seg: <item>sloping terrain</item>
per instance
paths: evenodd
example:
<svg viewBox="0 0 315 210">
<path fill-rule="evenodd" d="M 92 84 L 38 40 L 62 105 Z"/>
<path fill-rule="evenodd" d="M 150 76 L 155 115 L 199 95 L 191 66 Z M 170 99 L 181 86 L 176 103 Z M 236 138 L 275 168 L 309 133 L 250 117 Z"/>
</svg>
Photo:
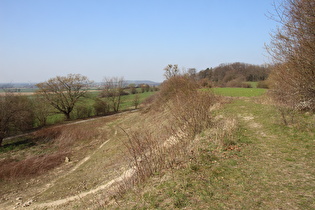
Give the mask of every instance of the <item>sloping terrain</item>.
<svg viewBox="0 0 315 210">
<path fill-rule="evenodd" d="M 279 113 L 273 106 L 266 104 L 259 98 L 244 98 L 232 102 L 216 113 L 221 119 L 229 119 L 224 122 L 225 126 L 219 123 L 216 128 L 227 131 L 229 127 L 238 127 L 220 139 L 224 141 L 223 147 L 218 147 L 214 130 L 204 131 L 199 137 L 201 144 L 198 145 L 200 152 L 189 162 L 176 170 L 162 172 L 153 177 L 146 183 L 137 187 L 132 193 L 125 195 L 121 201 L 111 206 L 123 209 L 170 209 L 175 208 L 198 209 L 315 209 L 315 169 L 315 159 L 314 150 L 315 146 L 314 115 L 307 113 L 299 113 L 294 115 L 294 121 L 288 126 L 284 125 Z"/>
<path fill-rule="evenodd" d="M 139 111 L 125 113 L 79 124 L 81 130 L 92 130 L 92 126 L 97 127 L 97 135 L 89 136 L 89 140 L 75 143 L 71 150 L 70 162 L 65 162 L 46 173 L 30 178 L 21 178 L 16 181 L 1 181 L 1 198 L 0 209 L 24 208 L 35 209 L 135 209 L 170 209 L 175 208 L 200 209 L 315 209 L 315 159 L 314 150 L 315 146 L 314 115 L 297 113 L 289 127 L 284 125 L 275 107 L 267 104 L 260 98 L 241 98 L 213 109 L 214 120 L 211 128 L 205 129 L 192 140 L 186 151 L 187 158 L 182 159 L 177 158 L 172 166 L 156 171 L 148 178 L 133 184 L 128 181 L 135 173 L 126 143 L 131 130 L 151 127 L 159 132 L 159 128 L 156 123 L 166 122 L 169 113 L 156 111 L 154 115 L 149 111 Z"/>
</svg>

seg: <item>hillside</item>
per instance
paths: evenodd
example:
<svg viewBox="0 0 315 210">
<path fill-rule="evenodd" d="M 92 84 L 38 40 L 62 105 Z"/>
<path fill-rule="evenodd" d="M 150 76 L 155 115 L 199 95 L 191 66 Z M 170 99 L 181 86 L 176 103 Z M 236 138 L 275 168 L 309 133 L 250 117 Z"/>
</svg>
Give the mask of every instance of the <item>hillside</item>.
<svg viewBox="0 0 315 210">
<path fill-rule="evenodd" d="M 199 209 L 311 209 L 315 208 L 314 196 L 315 186 L 314 128 L 315 116 L 310 113 L 296 113 L 290 126 L 284 125 L 276 108 L 269 104 L 268 98 L 264 96 L 254 97 L 228 97 L 211 106 L 211 126 L 205 128 L 191 139 L 189 129 L 175 130 L 181 124 L 173 124 L 169 110 L 150 106 L 137 111 L 132 111 L 55 128 L 51 127 L 36 134 L 37 138 L 46 138 L 45 142 L 37 143 L 35 147 L 30 147 L 10 152 L 11 159 L 21 159 L 37 153 L 40 158 L 42 153 L 58 154 L 62 162 L 56 167 L 42 173 L 0 182 L 1 188 L 1 209 L 9 209 L 27 206 L 31 209 L 148 209 L 167 209 L 176 208 Z M 129 141 L 145 139 L 148 144 L 136 147 Z M 134 154 L 140 155 L 136 161 L 146 174 L 140 174 L 134 162 Z M 160 139 L 157 145 L 151 139 Z M 6 153 L 1 153 L 0 160 L 5 157 Z M 45 164 L 36 160 L 33 164 Z M 69 157 L 70 161 L 65 163 L 65 157 Z M 148 152 L 135 151 L 137 148 Z M 145 165 L 146 161 L 152 165 Z M 161 158 L 162 162 L 155 158 Z"/>
</svg>

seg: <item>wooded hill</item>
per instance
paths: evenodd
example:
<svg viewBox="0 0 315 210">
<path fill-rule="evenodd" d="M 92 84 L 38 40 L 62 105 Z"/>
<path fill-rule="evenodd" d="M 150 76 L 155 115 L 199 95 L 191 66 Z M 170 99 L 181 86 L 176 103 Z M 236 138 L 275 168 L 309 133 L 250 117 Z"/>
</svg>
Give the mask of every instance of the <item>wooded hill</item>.
<svg viewBox="0 0 315 210">
<path fill-rule="evenodd" d="M 209 68 L 202 70 L 198 73 L 198 79 L 205 79 L 209 80 L 216 86 L 237 86 L 246 81 L 249 82 L 253 82 L 266 80 L 269 74 L 270 70 L 270 66 L 266 65 L 257 65 L 238 62 L 233 63 L 229 63 L 221 64 L 217 67 L 213 68 Z"/>
</svg>

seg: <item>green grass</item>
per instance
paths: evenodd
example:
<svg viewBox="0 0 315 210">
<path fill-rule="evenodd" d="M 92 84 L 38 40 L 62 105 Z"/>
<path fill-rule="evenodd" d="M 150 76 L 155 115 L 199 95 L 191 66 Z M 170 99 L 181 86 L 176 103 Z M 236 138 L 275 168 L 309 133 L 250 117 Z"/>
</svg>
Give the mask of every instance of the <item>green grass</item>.
<svg viewBox="0 0 315 210">
<path fill-rule="evenodd" d="M 257 103 L 253 97 L 240 100 L 236 100 L 230 104 L 225 105 L 224 109 L 219 110 L 216 114 L 224 118 L 233 118 L 238 120 L 238 128 L 231 134 L 227 136 L 225 142 L 233 142 L 233 146 L 238 146 L 233 150 L 224 150 L 214 153 L 216 147 L 212 136 L 206 133 L 201 134 L 201 139 L 205 143 L 199 146 L 199 153 L 181 168 L 162 172 L 152 178 L 142 185 L 133 193 L 128 193 L 119 204 L 121 208 L 146 209 L 174 209 L 178 208 L 195 209 L 315 209 L 315 169 L 314 141 L 315 133 L 315 115 L 297 114 L 295 123 L 286 127 L 279 118 L 279 113 L 273 106 Z"/>
<path fill-rule="evenodd" d="M 125 110 L 130 108 L 134 108 L 133 100 L 134 100 L 135 95 L 126 95 L 122 97 L 122 101 L 123 101 L 121 105 L 121 110 Z M 141 103 L 147 98 L 151 96 L 157 92 L 145 92 L 143 93 L 138 93 L 139 95 L 139 99 L 140 103 Z"/>
<path fill-rule="evenodd" d="M 212 88 L 213 92 L 216 94 L 224 96 L 239 97 L 253 97 L 263 95 L 266 91 L 266 89 L 250 88 Z"/>
<path fill-rule="evenodd" d="M 77 104 L 77 106 L 85 106 L 91 110 L 91 117 L 96 115 L 95 114 L 93 108 L 92 108 L 96 98 L 98 97 L 100 92 L 98 91 L 94 91 L 96 92 L 89 92 L 86 97 L 80 99 L 80 100 Z M 133 102 L 135 95 L 129 94 L 131 95 L 125 95 L 121 97 L 121 101 L 120 111 L 123 111 L 134 108 Z M 62 114 L 52 114 L 54 115 L 49 116 L 47 120 L 47 124 L 49 125 L 53 125 L 54 124 L 59 123 L 65 120 L 65 116 Z M 143 93 L 139 93 L 138 92 L 140 104 L 141 103 L 147 98 L 156 93 L 157 92 L 145 92 Z M 76 119 L 75 115 L 73 119 Z"/>
</svg>

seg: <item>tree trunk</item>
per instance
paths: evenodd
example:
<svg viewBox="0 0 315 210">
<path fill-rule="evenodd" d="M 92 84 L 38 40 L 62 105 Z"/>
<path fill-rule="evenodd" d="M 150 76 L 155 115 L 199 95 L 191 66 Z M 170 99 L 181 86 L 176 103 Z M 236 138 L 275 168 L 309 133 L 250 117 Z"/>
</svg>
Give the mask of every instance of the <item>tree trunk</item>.
<svg viewBox="0 0 315 210">
<path fill-rule="evenodd" d="M 2 143 L 3 139 L 4 138 L 0 137 L 0 147 L 2 147 Z"/>
<path fill-rule="evenodd" d="M 70 114 L 71 113 L 64 113 L 66 117 L 66 120 L 70 120 L 71 119 Z"/>
</svg>

